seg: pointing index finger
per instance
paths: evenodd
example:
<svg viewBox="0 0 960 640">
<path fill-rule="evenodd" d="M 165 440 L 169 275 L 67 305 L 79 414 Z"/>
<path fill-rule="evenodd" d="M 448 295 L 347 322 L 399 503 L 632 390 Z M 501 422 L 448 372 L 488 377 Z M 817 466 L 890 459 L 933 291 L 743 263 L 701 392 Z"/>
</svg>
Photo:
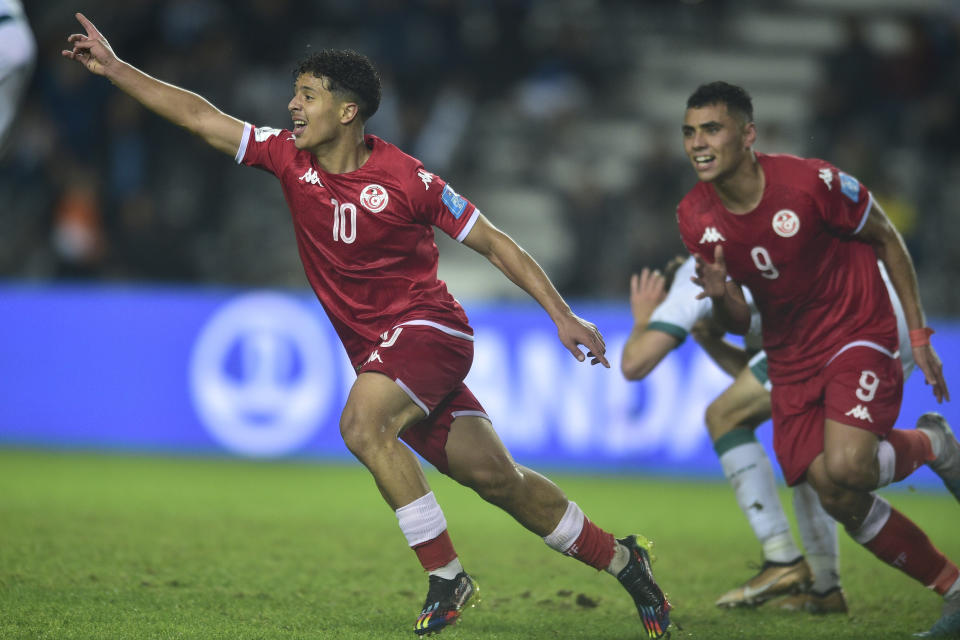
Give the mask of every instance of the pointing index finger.
<svg viewBox="0 0 960 640">
<path fill-rule="evenodd" d="M 101 38 L 102 36 L 92 22 L 81 13 L 77 12 L 75 16 L 87 32 L 88 37 L 95 39 Z"/>
</svg>

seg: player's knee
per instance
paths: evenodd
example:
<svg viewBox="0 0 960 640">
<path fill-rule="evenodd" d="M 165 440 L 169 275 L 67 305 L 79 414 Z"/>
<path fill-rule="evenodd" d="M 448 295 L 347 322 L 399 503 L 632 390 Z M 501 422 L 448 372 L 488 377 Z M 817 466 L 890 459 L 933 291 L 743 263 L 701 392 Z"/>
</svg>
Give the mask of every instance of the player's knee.
<svg viewBox="0 0 960 640">
<path fill-rule="evenodd" d="M 846 489 L 858 491 L 870 491 L 876 487 L 877 479 L 877 472 L 875 465 L 871 465 L 869 460 L 865 460 L 856 449 L 839 449 L 841 450 L 827 452 L 825 456 L 825 468 L 831 482 Z"/>
<path fill-rule="evenodd" d="M 392 430 L 387 422 L 381 418 L 367 414 L 363 411 L 349 406 L 344 409 L 340 419 L 340 430 L 341 436 L 349 451 L 362 460 L 365 455 L 379 447 L 389 438 L 395 438 L 396 431 Z"/>
<path fill-rule="evenodd" d="M 727 405 L 723 402 L 721 397 L 710 403 L 705 412 L 705 422 L 712 441 L 715 441 L 738 425 L 736 423 Z"/>
</svg>

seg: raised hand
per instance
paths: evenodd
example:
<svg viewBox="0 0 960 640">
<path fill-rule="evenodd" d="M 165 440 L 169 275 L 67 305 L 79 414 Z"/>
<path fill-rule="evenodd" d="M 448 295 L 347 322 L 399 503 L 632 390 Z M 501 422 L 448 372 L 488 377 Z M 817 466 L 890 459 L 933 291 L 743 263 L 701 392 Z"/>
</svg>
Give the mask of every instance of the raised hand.
<svg viewBox="0 0 960 640">
<path fill-rule="evenodd" d="M 87 34 L 73 34 L 68 37 L 68 41 L 73 47 L 69 50 L 62 50 L 62 56 L 80 62 L 91 72 L 97 75 L 105 75 L 108 68 L 115 64 L 118 59 L 106 39 L 89 19 L 79 12 L 74 15 L 85 30 Z"/>
<path fill-rule="evenodd" d="M 722 297 L 726 291 L 727 271 L 722 246 L 718 244 L 715 248 L 713 263 L 706 263 L 699 255 L 695 255 L 696 265 L 696 276 L 690 280 L 703 289 L 695 298 L 702 299 L 709 297 Z"/>
<path fill-rule="evenodd" d="M 563 345 L 580 361 L 584 361 L 585 357 L 578 346 L 582 345 L 588 349 L 587 356 L 591 357 L 591 365 L 602 364 L 607 368 L 611 368 L 605 356 L 605 344 L 602 336 L 595 325 L 571 313 L 558 322 L 558 336 Z"/>
<path fill-rule="evenodd" d="M 659 270 L 651 270 L 645 267 L 640 274 L 632 274 L 630 284 L 630 303 L 634 321 L 646 323 L 653 311 L 666 297 L 665 278 Z"/>
</svg>

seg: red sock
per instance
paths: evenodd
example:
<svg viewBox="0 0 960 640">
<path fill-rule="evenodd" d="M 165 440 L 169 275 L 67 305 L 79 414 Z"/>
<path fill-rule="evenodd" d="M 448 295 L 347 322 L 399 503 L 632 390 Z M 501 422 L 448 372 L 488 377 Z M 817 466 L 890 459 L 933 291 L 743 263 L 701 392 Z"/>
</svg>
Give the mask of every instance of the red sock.
<svg viewBox="0 0 960 640">
<path fill-rule="evenodd" d="M 874 538 L 863 545 L 880 559 L 919 581 L 925 586 L 933 589 L 942 595 L 951 586 L 958 576 L 958 568 L 938 550 L 933 545 L 925 533 L 911 521 L 892 507 L 889 518 Z"/>
<path fill-rule="evenodd" d="M 591 522 L 585 515 L 582 530 L 579 536 L 566 552 L 567 555 L 577 559 L 599 570 L 606 569 L 613 557 L 616 543 L 613 535 L 606 532 Z"/>
<path fill-rule="evenodd" d="M 920 466 L 934 459 L 929 439 L 926 435 L 917 430 L 894 430 L 890 431 L 886 438 L 893 448 L 895 453 L 894 482 L 904 479 Z"/>
<path fill-rule="evenodd" d="M 431 571 L 442 567 L 454 560 L 457 556 L 446 528 L 442 533 L 432 539 L 414 546 L 412 548 L 415 552 L 421 564 L 426 571 Z"/>
</svg>

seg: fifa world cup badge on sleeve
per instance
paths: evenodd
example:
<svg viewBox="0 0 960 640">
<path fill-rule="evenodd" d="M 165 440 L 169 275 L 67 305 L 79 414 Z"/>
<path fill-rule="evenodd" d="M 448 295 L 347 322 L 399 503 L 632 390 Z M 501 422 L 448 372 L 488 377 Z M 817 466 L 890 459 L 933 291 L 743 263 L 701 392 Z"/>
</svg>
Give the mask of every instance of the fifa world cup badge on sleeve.
<svg viewBox="0 0 960 640">
<path fill-rule="evenodd" d="M 448 185 L 445 185 L 441 198 L 442 201 L 455 218 L 459 219 L 465 210 L 467 202 Z"/>
</svg>

